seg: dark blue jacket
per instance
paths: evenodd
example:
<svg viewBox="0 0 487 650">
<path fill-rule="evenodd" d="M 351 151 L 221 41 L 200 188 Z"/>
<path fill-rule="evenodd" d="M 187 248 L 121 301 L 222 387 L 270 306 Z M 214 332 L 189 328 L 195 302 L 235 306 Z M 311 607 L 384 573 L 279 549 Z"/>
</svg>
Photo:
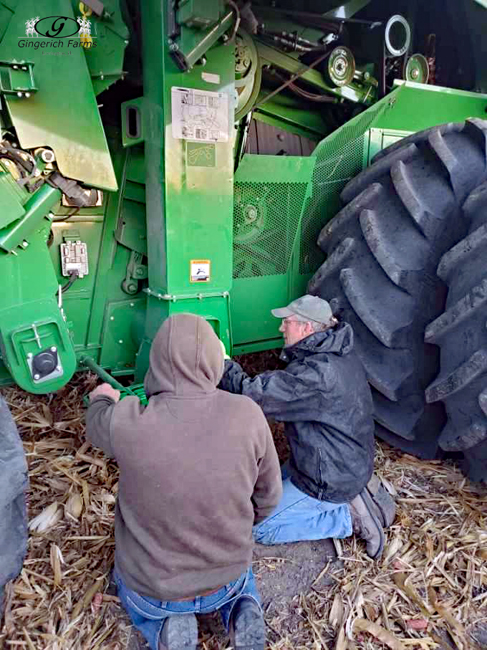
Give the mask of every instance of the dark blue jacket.
<svg viewBox="0 0 487 650">
<path fill-rule="evenodd" d="M 285 370 L 267 371 L 253 378 L 249 377 L 235 361 L 226 361 L 224 374 L 219 387 L 230 392 L 244 394 L 259 404 L 268 418 L 285 422 L 285 432 L 291 448 L 291 479 L 298 489 L 316 498 L 336 503 L 349 502 L 364 488 L 372 474 L 374 458 L 374 430 L 372 397 L 362 365 L 353 349 L 353 332 L 350 324 L 342 323 L 333 329 L 313 334 L 294 345 L 284 348 L 280 358 L 290 363 Z"/>
</svg>

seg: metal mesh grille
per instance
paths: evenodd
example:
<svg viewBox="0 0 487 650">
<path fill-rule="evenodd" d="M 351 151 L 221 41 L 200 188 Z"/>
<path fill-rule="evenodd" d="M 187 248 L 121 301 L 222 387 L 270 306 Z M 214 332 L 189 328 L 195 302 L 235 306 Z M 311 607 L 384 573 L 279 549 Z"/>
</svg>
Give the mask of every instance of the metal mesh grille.
<svg viewBox="0 0 487 650">
<path fill-rule="evenodd" d="M 375 109 L 371 109 L 349 122 L 319 144 L 314 153 L 317 158 L 312 180 L 312 193 L 306 204 L 301 225 L 299 268 L 299 274 L 313 273 L 323 261 L 324 255 L 316 244 L 319 234 L 325 223 L 337 213 L 340 208 L 339 195 L 349 180 L 362 170 L 364 157 L 364 133 L 368 130 L 379 115 L 387 108 L 387 104 L 381 103 Z"/>
<path fill-rule="evenodd" d="M 283 274 L 287 272 L 295 242 L 308 183 L 266 182 L 236 182 L 234 190 L 234 250 L 233 278 L 243 278 Z M 271 168 L 268 174 L 272 174 Z"/>
</svg>

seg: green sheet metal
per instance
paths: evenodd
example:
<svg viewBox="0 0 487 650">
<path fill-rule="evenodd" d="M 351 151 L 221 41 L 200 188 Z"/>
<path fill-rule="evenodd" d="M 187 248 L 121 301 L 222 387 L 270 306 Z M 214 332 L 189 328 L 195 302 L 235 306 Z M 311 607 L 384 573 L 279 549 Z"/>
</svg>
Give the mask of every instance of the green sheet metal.
<svg viewBox="0 0 487 650">
<path fill-rule="evenodd" d="M 84 50 L 77 37 L 57 39 L 41 37 L 26 36 L 26 22 L 38 16 L 62 16 L 75 17 L 70 0 L 52 0 L 42 3 L 42 12 L 35 0 L 24 0 L 17 7 L 0 44 L 0 60 L 26 60 L 34 63 L 34 78 L 39 91 L 29 97 L 9 97 L 5 100 L 21 146 L 26 149 L 44 146 L 51 147 L 55 153 L 59 170 L 65 176 L 102 189 L 115 190 L 117 186 Z M 37 49 L 28 45 L 40 45 Z"/>
</svg>

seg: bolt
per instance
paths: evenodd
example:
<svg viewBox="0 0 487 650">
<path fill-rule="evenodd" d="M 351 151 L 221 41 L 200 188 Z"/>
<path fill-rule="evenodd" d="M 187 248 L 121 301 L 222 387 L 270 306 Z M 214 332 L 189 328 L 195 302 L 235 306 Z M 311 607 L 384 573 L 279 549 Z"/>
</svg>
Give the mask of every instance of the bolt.
<svg viewBox="0 0 487 650">
<path fill-rule="evenodd" d="M 20 92 L 17 92 L 17 96 L 20 98 L 23 96 L 22 92 L 18 91 Z"/>
<path fill-rule="evenodd" d="M 169 50 L 172 52 L 178 51 L 178 45 L 176 43 L 172 42 L 169 46 Z"/>
<path fill-rule="evenodd" d="M 112 321 L 114 321 L 114 316 L 111 316 L 110 319 Z"/>
<path fill-rule="evenodd" d="M 27 71 L 28 70 L 27 66 L 22 66 L 22 70 Z"/>
<path fill-rule="evenodd" d="M 18 69 L 18 65 L 13 65 L 13 69 L 16 70 Z"/>
<path fill-rule="evenodd" d="M 61 372 L 62 369 L 61 366 L 58 365 L 56 368 L 57 373 L 58 372 Z"/>
<path fill-rule="evenodd" d="M 26 92 L 25 95 L 26 98 L 29 98 L 31 95 L 31 93 Z"/>
<path fill-rule="evenodd" d="M 413 69 L 412 73 L 411 71 L 411 76 L 413 79 L 417 79 L 419 76 L 419 70 L 417 69 Z"/>
<path fill-rule="evenodd" d="M 57 352 L 57 347 L 55 346 L 52 346 L 50 349 L 52 353 Z"/>
<path fill-rule="evenodd" d="M 40 375 L 39 374 L 35 374 L 34 376 L 34 380 L 38 380 L 40 379 Z"/>
<path fill-rule="evenodd" d="M 119 344 L 123 344 L 123 340 L 121 339 L 117 342 L 119 342 Z"/>
<path fill-rule="evenodd" d="M 28 243 L 28 242 L 24 240 L 22 243 L 22 247 L 25 248 L 27 248 L 29 244 Z"/>
<path fill-rule="evenodd" d="M 129 306 L 134 307 L 134 303 L 133 302 L 129 304 L 131 305 Z"/>
</svg>

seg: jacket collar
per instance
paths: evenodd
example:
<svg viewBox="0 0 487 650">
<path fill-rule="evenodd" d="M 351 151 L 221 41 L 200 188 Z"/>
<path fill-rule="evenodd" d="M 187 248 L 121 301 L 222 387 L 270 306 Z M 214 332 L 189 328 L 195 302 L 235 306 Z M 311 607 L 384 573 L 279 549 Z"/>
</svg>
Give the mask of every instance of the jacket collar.
<svg viewBox="0 0 487 650">
<path fill-rule="evenodd" d="M 350 325 L 346 322 L 342 322 L 335 327 L 324 332 L 317 332 L 303 339 L 297 343 L 291 346 L 285 346 L 281 352 L 280 357 L 283 361 L 288 362 L 301 359 L 316 353 L 334 353 L 340 356 L 348 354 L 353 348 L 353 331 Z"/>
</svg>

